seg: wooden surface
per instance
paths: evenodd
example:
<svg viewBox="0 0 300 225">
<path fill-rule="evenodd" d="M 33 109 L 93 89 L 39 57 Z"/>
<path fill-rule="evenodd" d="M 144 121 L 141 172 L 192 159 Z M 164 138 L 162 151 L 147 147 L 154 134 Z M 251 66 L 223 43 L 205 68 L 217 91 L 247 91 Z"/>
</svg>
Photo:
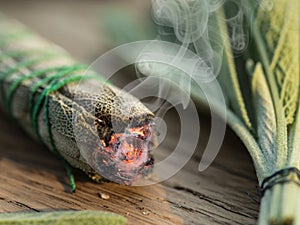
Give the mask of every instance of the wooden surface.
<svg viewBox="0 0 300 225">
<path fill-rule="evenodd" d="M 258 207 L 258 196 L 256 190 L 256 180 L 251 162 L 246 150 L 233 133 L 227 132 L 224 144 L 216 160 L 205 172 L 200 173 L 196 170 L 200 159 L 196 156 L 175 176 L 163 183 L 146 187 L 126 187 L 111 183 L 99 184 L 92 183 L 86 176 L 79 171 L 75 171 L 77 190 L 76 194 L 70 194 L 68 180 L 61 162 L 46 149 L 39 144 L 34 142 L 23 133 L 18 126 L 12 125 L 14 121 L 8 120 L 1 113 L 0 122 L 1 131 L 0 144 L 0 211 L 4 212 L 25 211 L 43 211 L 69 209 L 95 209 L 111 211 L 124 215 L 129 219 L 129 224 L 255 224 Z M 168 149 L 157 149 L 157 157 L 168 153 Z M 109 194 L 110 198 L 105 200 L 99 197 L 99 193 Z M 208 129 L 202 122 L 202 140 L 206 139 L 204 129 Z"/>
<path fill-rule="evenodd" d="M 92 183 L 81 171 L 75 171 L 77 190 L 76 194 L 70 194 L 68 182 L 62 163 L 44 147 L 32 140 L 11 120 L 2 113 L 0 113 L 0 212 L 29 211 L 49 211 L 67 209 L 93 209 L 104 210 L 118 213 L 128 218 L 128 224 L 202 224 L 206 225 L 215 224 L 255 224 L 257 219 L 259 199 L 256 187 L 257 183 L 252 163 L 246 149 L 234 134 L 229 129 L 221 150 L 213 164 L 204 172 L 198 172 L 200 157 L 206 143 L 209 133 L 209 118 L 201 116 L 201 133 L 199 146 L 195 155 L 182 170 L 170 179 L 162 183 L 146 187 L 126 187 L 111 183 L 99 184 Z M 15 4 L 11 1 L 0 1 L 1 10 L 22 20 L 26 24 L 33 27 L 37 30 L 42 29 L 43 25 L 31 17 L 33 11 L 32 7 Z M 65 24 L 71 14 L 75 18 L 74 14 L 82 2 L 86 2 L 82 11 L 93 11 L 97 1 L 76 1 L 67 11 L 55 12 L 62 19 L 66 17 Z M 86 42 L 86 49 L 82 46 L 72 52 L 78 58 L 85 60 L 96 52 L 88 52 L 91 46 L 96 40 L 95 33 L 91 33 L 91 43 Z M 172 143 L 177 141 L 175 133 L 169 136 L 165 146 L 155 151 L 155 155 L 157 159 L 163 158 L 170 153 Z M 32 3 L 36 2 L 34 9 L 39 8 L 39 16 L 46 15 L 41 21 L 47 21 L 47 15 L 51 19 L 51 12 L 39 1 L 27 1 Z M 51 39 L 58 28 L 53 25 L 53 29 L 42 34 Z M 70 49 L 81 41 L 74 38 L 68 46 Z M 68 1 L 52 1 L 52 8 Z M 109 194 L 110 198 L 106 199 L 99 197 L 99 193 Z M 62 43 L 69 41 L 62 38 Z M 172 127 L 172 116 L 169 120 Z"/>
</svg>

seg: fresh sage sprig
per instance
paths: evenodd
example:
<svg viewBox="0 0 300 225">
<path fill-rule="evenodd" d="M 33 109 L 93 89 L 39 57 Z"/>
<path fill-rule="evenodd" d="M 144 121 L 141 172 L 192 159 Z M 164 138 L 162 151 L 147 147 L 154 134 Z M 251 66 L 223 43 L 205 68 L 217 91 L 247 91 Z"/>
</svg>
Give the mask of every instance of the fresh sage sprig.
<svg viewBox="0 0 300 225">
<path fill-rule="evenodd" d="M 0 213 L 0 224 L 3 225 L 95 225 L 99 224 L 104 225 L 122 225 L 126 224 L 126 219 L 123 217 L 114 213 L 98 211 L 86 210 L 81 211 L 66 211 L 44 212 L 27 212 L 5 213 Z"/>
<path fill-rule="evenodd" d="M 251 43 L 247 50 L 243 52 L 244 64 L 239 64 L 241 60 L 233 58 L 228 35 L 222 40 L 225 47 L 224 68 L 221 72 L 219 80 L 228 99 L 228 123 L 245 144 L 254 162 L 259 182 L 262 189 L 262 195 L 259 224 L 300 224 L 300 172 L 300 118 L 299 95 L 299 9 L 299 0 L 278 0 L 268 1 L 268 7 L 259 6 L 255 5 L 255 1 L 235 1 L 243 10 L 250 32 Z M 224 7 L 225 15 L 220 10 L 216 15 L 218 19 L 218 27 L 221 34 L 228 33 L 226 21 L 226 14 L 232 9 Z M 238 73 L 237 68 L 242 66 L 248 74 Z"/>
<path fill-rule="evenodd" d="M 263 96 L 259 99 L 265 99 L 253 105 L 256 109 L 257 127 L 258 130 L 257 137 L 261 150 L 266 157 L 266 164 L 263 173 L 267 176 L 271 176 L 279 171 L 289 171 L 285 168 L 294 168 L 291 173 L 281 173 L 277 180 L 271 179 L 271 184 L 262 197 L 261 208 L 259 224 L 300 224 L 300 202 L 299 198 L 300 190 L 299 182 L 300 150 L 299 146 L 300 130 L 299 120 L 300 116 L 299 101 L 299 18 L 299 0 L 273 0 L 269 11 L 259 8 L 254 18 L 252 25 L 252 36 L 257 54 L 250 57 L 256 62 L 254 73 L 253 84 L 254 93 Z M 249 22 L 252 22 L 251 14 L 246 16 Z M 248 0 L 244 7 L 251 7 Z M 261 85 L 266 88 L 257 88 Z M 257 100 L 256 95 L 253 100 Z M 263 181 L 260 181 L 261 186 Z"/>
<path fill-rule="evenodd" d="M 218 78 L 227 99 L 227 122 L 245 144 L 254 162 L 259 183 L 262 189 L 261 205 L 258 224 L 262 225 L 273 224 L 287 224 L 300 225 L 300 172 L 300 135 L 299 74 L 299 11 L 300 5 L 298 0 L 284 0 L 260 1 L 257 5 L 255 1 L 241 0 L 234 2 L 243 10 L 246 26 L 250 31 L 250 46 L 238 58 L 234 58 L 232 47 L 229 36 L 230 28 L 226 15 L 230 14 L 231 8 L 226 5 L 214 15 L 218 18 L 215 26 L 223 37 L 224 52 L 223 63 L 223 68 Z M 195 90 L 192 95 L 202 98 Z"/>
</svg>

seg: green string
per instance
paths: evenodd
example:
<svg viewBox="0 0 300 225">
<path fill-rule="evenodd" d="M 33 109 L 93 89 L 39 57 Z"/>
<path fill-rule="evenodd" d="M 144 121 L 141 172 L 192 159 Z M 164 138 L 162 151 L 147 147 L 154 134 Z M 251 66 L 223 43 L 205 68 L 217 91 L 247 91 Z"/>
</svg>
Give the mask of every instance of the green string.
<svg viewBox="0 0 300 225">
<path fill-rule="evenodd" d="M 51 145 L 53 149 L 53 152 L 56 152 L 60 157 L 64 163 L 66 170 L 68 176 L 70 180 L 70 184 L 72 192 L 75 192 L 76 188 L 76 186 L 73 174 L 72 175 L 71 167 L 67 161 L 61 157 L 57 149 L 56 148 L 52 133 L 50 120 L 49 115 L 49 94 L 53 92 L 58 90 L 65 85 L 72 82 L 76 82 L 84 79 L 88 79 L 97 78 L 96 76 L 92 76 L 76 75 L 78 76 L 73 76 L 65 78 L 65 79 L 54 84 L 49 88 L 45 95 L 45 100 L 44 107 L 46 122 L 47 129 Z"/>
<path fill-rule="evenodd" d="M 77 82 L 81 80 L 88 79 L 92 79 L 97 77 L 95 76 L 91 76 L 78 75 L 74 76 L 68 77 L 60 81 L 58 80 L 54 80 L 53 83 L 48 86 L 50 87 L 46 89 L 46 92 L 42 93 L 40 96 L 40 97 L 37 102 L 36 107 L 40 107 L 42 100 L 41 101 L 42 97 L 45 101 L 44 102 L 44 109 L 46 117 L 46 125 L 47 127 L 50 140 L 52 146 L 54 151 L 57 151 L 55 145 L 52 134 L 51 128 L 51 124 L 49 118 L 49 94 L 58 90 L 67 84 L 73 82 Z"/>
<path fill-rule="evenodd" d="M 50 143 L 52 148 L 52 152 L 56 154 L 62 160 L 68 176 L 70 180 L 70 184 L 72 192 L 75 192 L 76 186 L 74 178 L 70 164 L 61 156 L 57 149 L 53 138 L 49 116 L 49 94 L 58 90 L 68 83 L 77 82 L 83 79 L 99 79 L 99 76 L 91 76 L 75 75 L 67 76 L 71 73 L 80 70 L 87 69 L 87 67 L 80 65 L 56 67 L 38 70 L 18 78 L 9 86 L 7 98 L 5 95 L 4 86 L 4 81 L 18 71 L 23 68 L 29 67 L 44 60 L 46 60 L 54 56 L 63 55 L 61 52 L 52 52 L 48 53 L 44 50 L 40 52 L 43 53 L 41 57 L 20 62 L 0 75 L 0 92 L 8 112 L 12 116 L 12 103 L 13 97 L 17 89 L 24 81 L 38 77 L 45 76 L 44 78 L 33 85 L 30 89 L 31 90 L 29 98 L 29 109 L 32 126 L 40 142 L 44 142 L 40 134 L 37 121 L 39 113 L 43 105 L 45 113 L 47 131 L 49 136 Z M 0 35 L 0 48 L 3 48 L 11 42 L 31 36 L 33 34 L 27 30 L 21 30 L 5 35 Z M 7 58 L 22 58 L 39 52 L 39 50 L 35 50 L 31 51 L 24 51 L 0 52 L 0 60 Z M 37 101 L 35 103 L 35 96 L 39 90 L 42 90 L 41 94 L 37 97 Z M 46 73 L 56 72 L 55 74 L 46 76 Z M 69 77 L 64 78 L 65 76 Z"/>
<path fill-rule="evenodd" d="M 20 69 L 32 66 L 47 59 L 48 59 L 59 56 L 55 53 L 51 53 L 49 54 L 45 54 L 43 55 L 39 58 L 22 61 L 18 63 L 13 67 L 9 69 L 0 76 L 0 83 L 1 87 L 0 87 L 2 99 L 5 101 L 6 101 L 6 97 L 4 89 L 4 80 L 20 70 Z"/>
<path fill-rule="evenodd" d="M 64 68 L 60 71 L 54 75 L 46 77 L 33 87 L 30 98 L 30 107 L 32 126 L 38 138 L 41 142 L 43 141 L 40 134 L 38 127 L 37 118 L 44 101 L 44 109 L 45 113 L 46 123 L 47 130 L 52 148 L 52 152 L 59 156 L 63 162 L 68 176 L 70 180 L 70 184 L 72 192 L 75 192 L 76 188 L 74 177 L 72 173 L 71 167 L 67 161 L 61 156 L 56 147 L 55 144 L 52 133 L 50 120 L 49 119 L 49 94 L 59 89 L 68 83 L 78 81 L 88 76 L 72 76 L 60 81 L 61 78 L 73 72 L 87 68 L 81 65 L 75 65 L 73 66 Z M 39 87 L 48 83 L 49 83 L 47 87 L 43 89 L 42 93 L 39 96 L 35 104 L 33 105 L 34 97 Z"/>
<path fill-rule="evenodd" d="M 42 142 L 42 139 L 38 130 L 37 121 L 37 117 L 39 110 L 39 104 L 41 105 L 44 97 L 46 99 L 45 108 L 48 134 L 49 134 L 51 144 L 52 148 L 52 152 L 54 153 L 62 160 L 68 176 L 70 180 L 70 184 L 72 192 L 75 192 L 76 188 L 74 176 L 73 176 L 71 167 L 67 161 L 60 155 L 55 146 L 51 130 L 49 119 L 49 113 L 47 108 L 48 98 L 49 93 L 57 90 L 69 82 L 76 81 L 81 78 L 77 77 L 69 77 L 71 78 L 63 81 L 64 82 L 57 83 L 60 78 L 71 72 L 78 70 L 86 69 L 86 66 L 79 65 L 71 66 L 67 66 L 48 68 L 35 71 L 29 74 L 18 78 L 10 85 L 7 98 L 5 97 L 4 84 L 5 79 L 9 77 L 16 72 L 23 68 L 29 67 L 46 59 L 48 59 L 54 56 L 59 56 L 55 53 L 45 54 L 45 51 L 43 56 L 37 59 L 33 59 L 20 62 L 13 67 L 9 69 L 5 72 L 1 74 L 0 78 L 1 92 L 6 108 L 10 115 L 12 115 L 12 110 L 11 106 L 13 97 L 16 90 L 23 81 L 36 77 L 44 75 L 50 72 L 60 71 L 52 76 L 47 76 L 43 79 L 35 84 L 31 89 L 30 100 L 29 108 L 32 115 L 32 123 L 39 140 Z M 30 54 L 30 52 L 8 52 L 10 53 L 1 54 L 0 58 L 23 57 Z M 37 105 L 33 108 L 33 103 L 34 97 L 39 88 L 47 83 L 51 82 L 39 98 Z"/>
<path fill-rule="evenodd" d="M 8 92 L 8 96 L 6 100 L 6 107 L 10 115 L 12 115 L 12 100 L 15 93 L 20 84 L 26 80 L 41 76 L 48 73 L 57 71 L 67 67 L 63 66 L 65 67 L 56 67 L 43 69 L 35 71 L 27 75 L 20 77 L 13 82 L 9 88 Z"/>
<path fill-rule="evenodd" d="M 53 84 L 54 86 L 59 80 L 61 78 L 67 75 L 72 72 L 86 68 L 81 65 L 73 65 L 75 66 L 67 67 L 52 76 L 48 76 L 46 77 L 35 85 L 31 90 L 31 95 L 29 101 L 29 106 L 30 106 L 29 110 L 31 114 L 31 115 L 32 126 L 39 139 L 42 143 L 42 139 L 39 132 L 37 121 L 37 117 L 41 108 L 42 104 L 44 101 L 46 96 L 50 93 L 53 88 Z M 39 88 L 46 84 L 49 83 L 47 87 L 43 89 L 42 93 L 39 95 L 37 101 L 33 105 L 34 99 L 34 97 Z"/>
<path fill-rule="evenodd" d="M 40 59 L 33 59 L 25 61 L 20 62 L 16 64 L 16 66 L 11 68 L 2 74 L 1 73 L 0 80 L 1 81 L 5 79 L 14 73 L 18 71 L 22 68 L 23 68 L 34 65 L 36 63 L 42 61 L 42 59 L 38 58 Z"/>
<path fill-rule="evenodd" d="M 76 186 L 75 179 L 73 174 L 72 169 L 69 163 L 59 154 L 58 157 L 59 155 L 59 157 L 62 161 L 64 165 L 64 167 L 65 169 L 70 182 L 70 185 L 72 193 L 74 193 L 76 190 Z"/>
</svg>

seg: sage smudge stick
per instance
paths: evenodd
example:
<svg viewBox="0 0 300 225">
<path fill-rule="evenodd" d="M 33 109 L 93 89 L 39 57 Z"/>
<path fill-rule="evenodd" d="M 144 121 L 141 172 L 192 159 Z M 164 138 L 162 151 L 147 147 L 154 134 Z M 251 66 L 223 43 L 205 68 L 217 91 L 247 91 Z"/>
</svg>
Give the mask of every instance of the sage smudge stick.
<svg viewBox="0 0 300 225">
<path fill-rule="evenodd" d="M 228 98 L 232 101 L 237 101 L 241 105 L 248 105 L 242 116 L 238 116 L 237 111 L 229 106 L 229 117 L 228 122 L 244 142 L 253 159 L 261 189 L 261 205 L 258 224 L 300 224 L 300 202 L 299 198 L 300 192 L 300 151 L 299 147 L 300 133 L 299 119 L 300 115 L 299 102 L 299 31 L 299 1 L 286 1 L 275 0 L 268 1 L 270 9 L 263 5 L 258 6 L 250 1 L 237 1 L 245 13 L 244 17 L 251 29 L 251 44 L 243 55 L 245 62 L 244 66 L 248 68 L 248 75 L 236 73 L 236 79 L 239 83 L 239 87 L 234 90 L 249 90 L 250 100 L 248 95 L 237 98 Z M 245 79 L 250 81 L 248 86 L 240 81 Z M 239 119 L 238 126 L 233 120 Z M 225 91 L 229 91 L 228 87 L 224 86 Z M 229 9 L 225 8 L 225 14 Z M 220 80 L 221 84 L 225 83 Z"/>
<path fill-rule="evenodd" d="M 137 99 L 112 85 L 104 82 L 104 78 L 93 72 L 85 75 L 87 67 L 76 62 L 63 50 L 39 37 L 15 21 L 11 21 L 1 16 L 0 21 L 0 81 L 1 107 L 20 123 L 19 124 L 33 137 L 43 143 L 57 155 L 61 158 L 65 165 L 71 184 L 72 191 L 75 191 L 75 184 L 70 165 L 82 170 L 90 176 L 93 180 L 98 181 L 108 180 L 122 184 L 130 185 L 136 180 L 149 174 L 153 166 L 153 159 L 150 152 L 155 138 L 154 124 L 153 119 L 154 115 Z M 82 81 L 80 90 L 77 89 L 79 81 Z M 97 90 L 91 93 L 87 90 Z M 85 148 L 79 149 L 79 144 Z"/>
<path fill-rule="evenodd" d="M 146 176 L 151 172 L 153 165 L 151 150 L 155 141 L 155 126 L 153 120 L 154 115 L 137 99 L 105 81 L 103 77 L 91 71 L 85 75 L 87 67 L 76 62 L 61 48 L 44 40 L 17 22 L 0 17 L 0 107 L 17 121 L 29 135 L 43 143 L 63 161 L 70 181 L 72 191 L 75 191 L 75 181 L 71 170 L 71 166 L 81 169 L 96 182 L 111 181 L 126 185 L 130 185 L 138 179 Z M 84 211 L 69 211 L 30 213 L 12 213 L 0 215 L 0 224 L 126 224 L 126 218 L 112 213 L 82 210 Z M 79 82 L 86 88 L 78 90 L 77 86 Z M 78 147 L 79 143 L 85 146 L 85 152 Z M 93 88 L 98 90 L 92 93 L 85 91 Z"/>
<path fill-rule="evenodd" d="M 272 9 L 267 13 L 260 8 L 257 12 L 253 24 L 253 38 L 257 51 L 257 55 L 251 58 L 256 62 L 254 76 L 265 77 L 265 82 L 261 77 L 261 83 L 267 82 L 269 93 L 263 92 L 264 96 L 269 104 L 260 104 L 255 107 L 265 107 L 266 113 L 261 113 L 265 120 L 264 124 L 258 124 L 258 127 L 262 126 L 264 133 L 259 139 L 261 144 L 262 151 L 272 151 L 273 159 L 269 157 L 267 161 L 266 169 L 260 172 L 265 174 L 264 179 L 260 181 L 263 192 L 259 222 L 261 224 L 300 224 L 300 147 L 299 143 L 300 139 L 300 120 L 299 87 L 300 73 L 299 66 L 299 40 L 300 31 L 299 22 L 299 10 L 300 6 L 299 1 L 281 1 L 275 0 L 270 2 L 272 3 Z M 249 21 L 251 20 L 250 15 L 247 15 Z"/>
</svg>

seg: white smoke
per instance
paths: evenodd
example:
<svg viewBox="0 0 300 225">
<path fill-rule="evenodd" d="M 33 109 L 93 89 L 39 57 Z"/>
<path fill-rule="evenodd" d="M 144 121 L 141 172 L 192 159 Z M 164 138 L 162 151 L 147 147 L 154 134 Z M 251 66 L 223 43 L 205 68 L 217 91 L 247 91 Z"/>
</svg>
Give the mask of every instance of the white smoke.
<svg viewBox="0 0 300 225">
<path fill-rule="evenodd" d="M 217 26 L 215 14 L 224 6 L 231 12 L 229 16 L 226 20 L 229 30 L 229 36 L 233 50 L 239 52 L 245 50 L 248 44 L 248 34 L 245 28 L 244 20 L 245 10 L 242 6 L 243 0 L 152 0 L 154 21 L 158 24 L 159 28 L 160 39 L 171 31 L 175 35 L 177 43 L 181 45 L 184 48 L 192 48 L 202 60 L 204 60 L 213 71 L 215 75 L 219 74 L 222 63 L 223 53 L 224 48 L 222 39 L 228 34 L 221 33 Z M 181 51 L 175 56 L 180 58 L 183 54 Z M 267 5 L 266 0 L 264 4 Z"/>
<path fill-rule="evenodd" d="M 248 0 L 152 0 L 153 12 L 153 17 L 155 22 L 158 26 L 158 35 L 157 40 L 164 40 L 168 41 L 168 38 L 173 37 L 173 41 L 177 45 L 171 46 L 165 44 L 159 45 L 157 41 L 153 41 L 153 43 L 146 46 L 141 53 L 136 68 L 137 72 L 149 77 L 154 76 L 160 79 L 159 90 L 159 96 L 165 98 L 177 92 L 167 85 L 165 80 L 176 81 L 176 84 L 190 96 L 191 88 L 193 82 L 200 83 L 208 83 L 215 79 L 219 74 L 222 67 L 224 49 L 224 38 L 229 38 L 233 52 L 239 53 L 243 51 L 247 48 L 249 41 L 248 29 L 244 19 L 246 13 L 250 13 L 243 6 L 243 1 L 250 1 Z M 220 24 L 217 20 L 225 20 L 228 27 L 228 32 L 219 28 Z M 185 108 L 188 103 L 190 97 L 186 98 L 181 97 L 179 101 Z M 223 8 L 226 8 L 226 17 L 220 18 L 220 14 L 224 13 Z M 164 104 L 157 101 L 157 105 Z M 264 0 L 264 5 L 266 5 L 267 0 Z M 168 64 L 160 63 L 162 62 L 169 62 Z M 179 69 L 184 67 L 183 71 Z M 257 4 L 256 0 L 253 2 Z M 223 30 L 224 33 L 219 32 Z"/>
<path fill-rule="evenodd" d="M 250 12 L 242 6 L 243 2 L 248 0 L 152 0 L 153 12 L 153 17 L 155 22 L 158 26 L 158 31 L 159 35 L 156 40 L 170 40 L 177 45 L 171 46 L 165 43 L 154 41 L 146 46 L 141 53 L 136 67 L 138 72 L 147 77 L 155 77 L 159 80 L 158 89 L 158 98 L 165 99 L 177 97 L 177 103 L 182 104 L 185 109 L 189 103 L 192 85 L 195 82 L 202 90 L 209 103 L 210 108 L 215 106 L 215 102 L 218 102 L 218 113 L 222 118 L 226 118 L 226 107 L 223 94 L 216 79 L 221 70 L 223 61 L 223 54 L 225 50 L 224 42 L 225 38 L 229 39 L 233 52 L 238 53 L 243 51 L 247 48 L 249 41 L 249 37 L 248 28 L 245 22 L 245 15 Z M 216 155 L 221 145 L 226 127 L 224 122 L 218 120 L 212 113 L 212 127 L 211 136 L 213 140 L 209 140 L 205 153 L 198 169 L 203 171 L 212 161 Z M 158 100 L 154 105 L 164 111 L 167 109 L 162 101 Z M 220 32 L 220 20 L 226 23 L 227 29 Z M 187 94 L 178 96 L 178 87 Z M 170 87 L 168 80 L 177 84 L 175 88 Z M 225 15 L 223 8 L 226 8 L 226 17 L 220 17 L 220 15 Z"/>
<path fill-rule="evenodd" d="M 209 139 L 199 167 L 200 172 L 205 170 L 215 158 L 221 146 L 225 134 L 226 124 L 221 118 L 226 119 L 226 105 L 222 90 L 216 78 L 219 74 L 222 66 L 224 47 L 223 41 L 226 33 L 219 33 L 217 19 L 225 19 L 216 17 L 215 14 L 224 6 L 232 8 L 226 20 L 229 32 L 229 37 L 233 50 L 237 52 L 243 51 L 247 46 L 249 39 L 244 24 L 245 9 L 241 7 L 242 2 L 252 0 L 152 0 L 154 21 L 160 26 L 158 40 L 134 42 L 122 45 L 105 53 L 92 64 L 89 69 L 103 75 L 108 79 L 121 69 L 129 65 L 135 64 L 137 71 L 142 77 L 122 88 L 141 100 L 150 97 L 157 97 L 156 101 L 147 104 L 148 108 L 155 113 L 158 128 L 164 128 L 160 131 L 163 139 L 167 131 L 163 119 L 165 113 L 173 106 L 176 110 L 180 118 L 181 131 L 177 146 L 169 157 L 155 165 L 156 174 L 160 174 L 159 181 L 167 179 L 180 170 L 193 155 L 200 133 L 200 126 L 197 111 L 190 97 L 193 84 L 197 84 L 211 109 L 213 108 L 218 114 L 211 112 L 211 130 Z M 123 62 L 115 59 L 119 56 L 127 60 Z M 172 42 L 162 41 L 173 36 Z M 82 133 L 74 131 L 81 138 Z M 130 114 L 130 105 L 128 110 Z"/>
</svg>

